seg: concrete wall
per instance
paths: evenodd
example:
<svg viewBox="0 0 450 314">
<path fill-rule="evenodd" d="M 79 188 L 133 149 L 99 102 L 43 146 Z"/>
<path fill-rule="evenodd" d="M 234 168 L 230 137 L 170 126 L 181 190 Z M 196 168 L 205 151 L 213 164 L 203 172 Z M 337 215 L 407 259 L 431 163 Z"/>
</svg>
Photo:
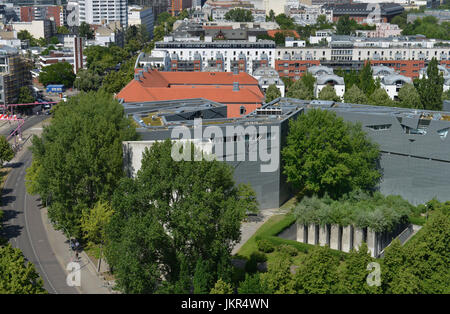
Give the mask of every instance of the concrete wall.
<svg viewBox="0 0 450 314">
<path fill-rule="evenodd" d="M 313 245 L 318 245 L 323 246 L 328 245 L 331 249 L 338 250 L 345 252 L 349 252 L 353 249 L 358 250 L 362 243 L 366 242 L 369 250 L 372 257 L 379 257 L 380 253 L 391 243 L 393 239 L 406 230 L 411 228 L 409 224 L 397 225 L 391 232 L 376 232 L 368 228 L 364 230 L 351 225 L 347 226 L 331 225 L 321 226 L 313 224 L 303 225 L 295 223 L 296 227 L 296 241 Z M 287 230 L 290 235 L 290 239 L 294 238 L 293 234 L 294 232 L 291 225 Z M 366 238 L 364 242 L 364 234 L 366 234 Z"/>
</svg>

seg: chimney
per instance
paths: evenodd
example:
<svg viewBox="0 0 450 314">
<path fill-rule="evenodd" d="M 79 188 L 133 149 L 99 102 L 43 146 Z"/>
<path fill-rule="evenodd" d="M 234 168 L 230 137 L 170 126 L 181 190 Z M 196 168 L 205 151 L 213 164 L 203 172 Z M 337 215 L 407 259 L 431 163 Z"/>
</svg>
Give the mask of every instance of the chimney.
<svg viewBox="0 0 450 314">
<path fill-rule="evenodd" d="M 233 85 L 233 91 L 239 91 L 240 90 L 239 86 L 239 82 L 234 82 Z"/>
</svg>

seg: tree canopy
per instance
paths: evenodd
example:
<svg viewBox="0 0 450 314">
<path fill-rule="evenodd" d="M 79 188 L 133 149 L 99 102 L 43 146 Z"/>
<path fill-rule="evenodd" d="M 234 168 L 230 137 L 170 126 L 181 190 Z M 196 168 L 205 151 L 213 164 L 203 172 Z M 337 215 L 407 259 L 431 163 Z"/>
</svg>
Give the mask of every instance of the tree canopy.
<svg viewBox="0 0 450 314">
<path fill-rule="evenodd" d="M 225 19 L 230 21 L 239 22 L 253 22 L 254 19 L 251 11 L 249 10 L 244 9 L 240 8 L 234 8 L 236 9 L 229 10 L 225 15 Z"/>
<path fill-rule="evenodd" d="M 282 96 L 280 91 L 275 84 L 271 84 L 267 89 L 266 93 L 266 97 L 265 102 L 268 103 Z"/>
<path fill-rule="evenodd" d="M 48 212 L 51 220 L 56 223 L 57 228 L 65 227 L 74 236 L 81 236 L 80 225 L 83 210 L 91 208 L 101 199 L 108 200 L 117 186 L 118 182 L 123 176 L 123 162 L 122 141 L 136 139 L 135 129 L 131 125 L 129 120 L 124 117 L 122 106 L 108 94 L 101 92 L 96 93 L 90 92 L 71 97 L 68 101 L 58 104 L 50 125 L 44 128 L 42 137 L 35 136 L 32 140 L 33 162 L 26 175 L 27 181 L 31 181 L 27 186 L 30 193 L 39 194 L 43 201 L 51 200 Z"/>
<path fill-rule="evenodd" d="M 249 193 L 248 186 L 235 186 L 230 165 L 217 161 L 176 161 L 171 157 L 172 145 L 170 140 L 155 143 L 143 153 L 142 166 L 134 179 L 123 179 L 114 194 L 112 204 L 115 212 L 107 229 L 108 244 L 106 254 L 109 265 L 113 267 L 120 290 L 126 293 L 137 293 L 172 292 L 185 293 L 193 290 L 208 293 L 218 279 L 226 280 L 229 276 L 230 254 L 233 247 L 240 239 L 240 224 L 247 210 L 256 211 L 254 192 Z M 198 151 L 191 147 L 192 158 Z"/>
<path fill-rule="evenodd" d="M 346 103 L 363 104 L 367 104 L 368 101 L 366 95 L 359 89 L 357 85 L 353 85 L 350 89 L 347 89 L 344 95 L 344 100 Z"/>
<path fill-rule="evenodd" d="M 39 74 L 39 82 L 45 86 L 51 84 L 61 84 L 68 88 L 72 87 L 76 77 L 73 71 L 73 68 L 71 64 L 67 62 L 60 62 L 44 67 Z"/>
<path fill-rule="evenodd" d="M 46 294 L 47 292 L 44 288 L 43 282 L 32 263 L 27 262 L 22 252 L 17 248 L 13 248 L 10 243 L 4 246 L 0 245 L 0 294 Z"/>
<path fill-rule="evenodd" d="M 433 57 L 429 64 L 427 68 L 426 76 L 421 79 L 417 79 L 414 81 L 414 85 L 420 97 L 421 103 L 426 110 L 442 110 L 443 101 L 442 103 L 443 86 L 444 80 L 443 75 L 439 72 L 438 67 L 438 63 L 437 59 Z"/>
<path fill-rule="evenodd" d="M 378 182 L 381 176 L 377 168 L 377 163 L 379 159 L 379 153 L 378 146 L 367 138 L 366 133 L 362 130 L 361 125 L 345 122 L 333 112 L 313 109 L 302 115 L 295 120 L 290 121 L 287 139 L 287 144 L 282 151 L 282 156 L 284 163 L 284 172 L 287 176 L 287 180 L 298 190 L 305 193 L 316 193 L 320 195 L 327 193 L 332 197 L 336 198 L 358 188 L 365 190 L 373 188 Z"/>
<path fill-rule="evenodd" d="M 342 99 L 337 95 L 335 90 L 333 86 L 329 85 L 327 85 L 319 92 L 318 99 L 321 100 L 327 100 L 339 102 Z"/>
<path fill-rule="evenodd" d="M 0 167 L 2 167 L 4 162 L 6 161 L 10 161 L 14 156 L 14 152 L 12 149 L 11 145 L 6 139 L 3 135 L 0 135 Z M 1 219 L 0 221 L 1 223 Z"/>
</svg>

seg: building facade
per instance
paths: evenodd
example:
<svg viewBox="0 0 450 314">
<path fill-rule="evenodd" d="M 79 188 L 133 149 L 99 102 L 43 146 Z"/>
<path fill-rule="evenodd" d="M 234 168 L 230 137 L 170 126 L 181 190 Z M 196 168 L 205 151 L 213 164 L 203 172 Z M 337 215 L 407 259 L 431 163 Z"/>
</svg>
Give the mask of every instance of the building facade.
<svg viewBox="0 0 450 314">
<path fill-rule="evenodd" d="M 80 23 L 85 22 L 91 24 L 98 25 L 118 21 L 125 27 L 128 25 L 128 12 L 127 8 L 128 0 L 109 0 L 105 1 L 91 0 L 78 0 L 79 12 L 79 19 Z"/>
<path fill-rule="evenodd" d="M 0 47 L 0 103 L 5 104 L 15 104 L 19 96 L 20 87 L 31 85 L 31 65 L 25 59 L 21 57 L 17 49 L 8 46 Z"/>
</svg>

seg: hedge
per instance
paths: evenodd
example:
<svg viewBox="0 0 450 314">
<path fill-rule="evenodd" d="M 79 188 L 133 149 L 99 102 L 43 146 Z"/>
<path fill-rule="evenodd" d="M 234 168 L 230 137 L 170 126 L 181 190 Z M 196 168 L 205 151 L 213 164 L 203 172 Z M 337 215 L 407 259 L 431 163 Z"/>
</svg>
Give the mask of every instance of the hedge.
<svg viewBox="0 0 450 314">
<path fill-rule="evenodd" d="M 277 236 L 287 228 L 296 222 L 295 216 L 291 213 L 286 215 L 283 219 L 276 223 L 270 228 L 261 233 L 255 237 L 256 241 L 262 240 L 266 240 L 272 243 L 274 246 L 287 245 L 291 246 L 295 248 L 299 251 L 304 253 L 308 253 L 309 249 L 316 247 L 313 245 L 299 242 L 292 240 L 284 239 Z M 346 254 L 340 251 L 330 249 L 332 253 L 339 258 L 343 258 Z"/>
</svg>

